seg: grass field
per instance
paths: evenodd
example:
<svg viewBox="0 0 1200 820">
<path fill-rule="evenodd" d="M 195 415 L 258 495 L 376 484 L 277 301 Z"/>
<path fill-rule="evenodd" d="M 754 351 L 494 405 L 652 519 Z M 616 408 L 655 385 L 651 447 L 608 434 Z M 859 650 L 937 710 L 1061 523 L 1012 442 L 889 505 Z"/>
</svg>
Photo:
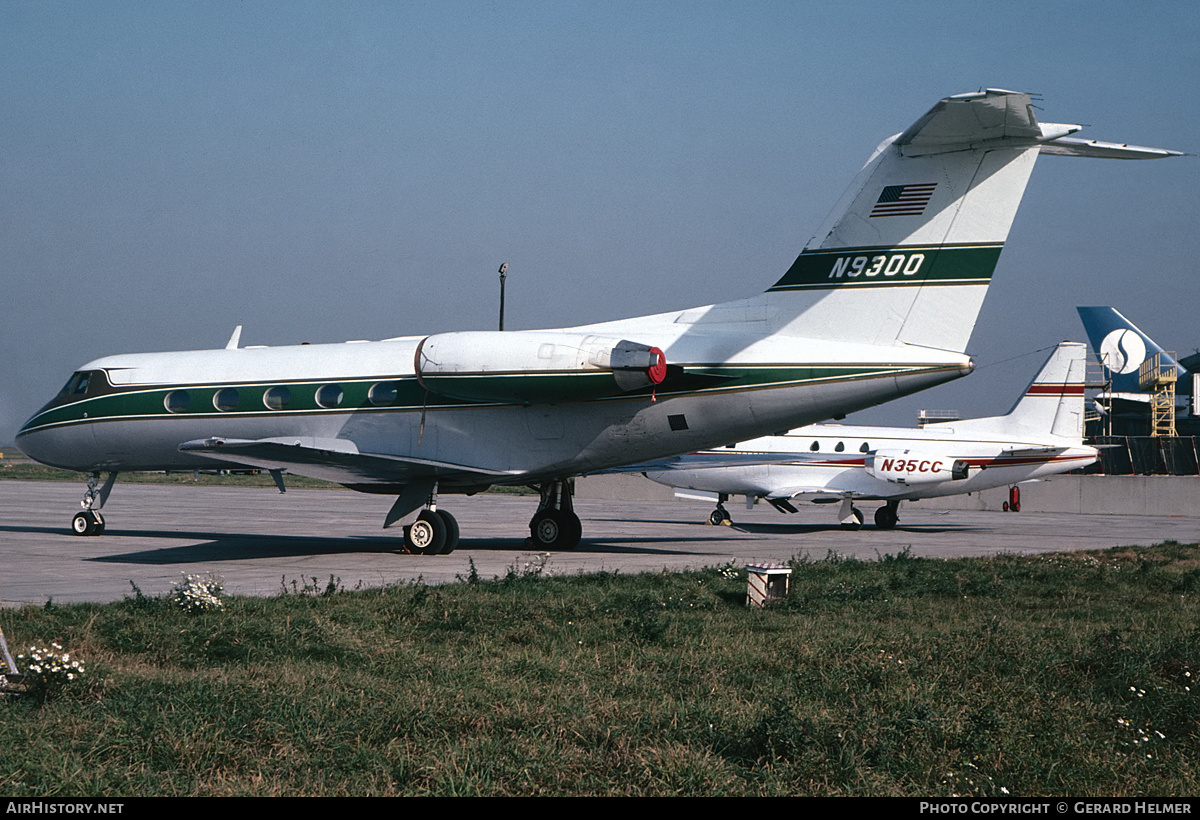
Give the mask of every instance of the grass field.
<svg viewBox="0 0 1200 820">
<path fill-rule="evenodd" d="M 0 793 L 47 796 L 226 795 L 1183 795 L 1200 793 L 1200 694 L 1191 688 L 1200 668 L 1200 547 L 1172 544 L 1099 552 L 947 561 L 888 555 L 876 563 L 837 558 L 794 564 L 791 595 L 763 611 L 744 607 L 745 573 L 729 566 L 682 574 L 548 576 L 541 561 L 511 567 L 506 576 L 433 587 L 418 583 L 373 590 L 343 590 L 336 579 L 285 579 L 276 598 L 227 598 L 224 610 L 191 616 L 161 595 L 134 591 L 118 604 L 26 607 L 0 612 L 0 622 L 13 648 L 56 641 L 88 671 L 54 697 L 0 700 Z"/>
</svg>

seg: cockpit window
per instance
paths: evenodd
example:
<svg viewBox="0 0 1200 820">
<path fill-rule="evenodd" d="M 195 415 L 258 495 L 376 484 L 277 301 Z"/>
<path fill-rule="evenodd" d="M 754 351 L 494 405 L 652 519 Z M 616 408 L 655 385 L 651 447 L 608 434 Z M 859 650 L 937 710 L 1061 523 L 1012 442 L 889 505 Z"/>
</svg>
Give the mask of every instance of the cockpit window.
<svg viewBox="0 0 1200 820">
<path fill-rule="evenodd" d="M 60 395 L 82 395 L 86 393 L 93 373 L 85 371 L 81 372 L 77 370 L 68 380 L 60 392 Z"/>
</svg>

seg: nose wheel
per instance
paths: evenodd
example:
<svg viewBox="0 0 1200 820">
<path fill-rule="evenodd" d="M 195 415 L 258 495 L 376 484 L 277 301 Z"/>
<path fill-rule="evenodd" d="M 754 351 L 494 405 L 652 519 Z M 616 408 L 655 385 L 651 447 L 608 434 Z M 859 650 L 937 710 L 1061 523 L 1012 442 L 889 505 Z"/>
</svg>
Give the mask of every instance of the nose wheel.
<svg viewBox="0 0 1200 820">
<path fill-rule="evenodd" d="M 838 516 L 841 527 L 847 530 L 858 530 L 863 526 L 864 517 L 862 513 L 858 508 L 854 507 L 850 498 L 845 498 L 840 507 Z"/>
<path fill-rule="evenodd" d="M 76 514 L 72 521 L 72 531 L 78 535 L 98 535 L 104 532 L 105 522 L 99 511 L 90 509 Z"/>
<path fill-rule="evenodd" d="M 100 473 L 96 471 L 88 472 L 88 486 L 81 504 L 83 511 L 73 517 L 70 530 L 76 535 L 89 536 L 102 534 L 105 529 L 105 522 L 100 510 L 112 489 L 117 476 L 116 472 L 110 473 L 104 483 L 100 485 Z"/>
</svg>

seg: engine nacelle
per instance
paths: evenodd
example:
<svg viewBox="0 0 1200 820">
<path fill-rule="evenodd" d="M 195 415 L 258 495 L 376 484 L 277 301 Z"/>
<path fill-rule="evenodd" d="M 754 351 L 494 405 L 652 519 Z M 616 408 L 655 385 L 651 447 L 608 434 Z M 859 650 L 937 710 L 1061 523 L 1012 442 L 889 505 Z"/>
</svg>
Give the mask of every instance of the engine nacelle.
<svg viewBox="0 0 1200 820">
<path fill-rule="evenodd" d="M 447 397 L 475 401 L 534 404 L 568 402 L 615 396 L 659 385 L 667 375 L 666 357 L 659 348 L 612 337 L 536 331 L 496 332 L 454 332 L 428 336 L 418 344 L 415 355 L 415 370 L 419 383 L 428 390 Z"/>
<path fill-rule="evenodd" d="M 869 475 L 892 483 L 905 484 L 931 483 L 954 480 L 962 480 L 968 478 L 968 464 L 964 461 L 913 450 L 880 450 L 865 459 L 865 469 Z"/>
</svg>

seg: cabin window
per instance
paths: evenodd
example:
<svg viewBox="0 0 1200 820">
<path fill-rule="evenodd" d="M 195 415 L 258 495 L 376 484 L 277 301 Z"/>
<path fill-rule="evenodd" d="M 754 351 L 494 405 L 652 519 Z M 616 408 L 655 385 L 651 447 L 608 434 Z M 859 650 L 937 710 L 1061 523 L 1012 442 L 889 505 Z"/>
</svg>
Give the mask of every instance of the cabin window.
<svg viewBox="0 0 1200 820">
<path fill-rule="evenodd" d="M 280 410 L 286 407 L 290 401 L 290 389 L 284 386 L 277 386 L 269 389 L 264 393 L 263 400 L 266 407 L 272 410 Z"/>
<path fill-rule="evenodd" d="M 835 452 L 844 452 L 845 448 L 844 442 L 839 441 L 835 447 Z"/>
<path fill-rule="evenodd" d="M 171 413 L 181 413 L 186 411 L 190 402 L 190 396 L 186 390 L 175 390 L 168 393 L 164 399 L 164 406 L 167 411 Z"/>
<path fill-rule="evenodd" d="M 317 403 L 320 407 L 329 409 L 337 407 L 341 404 L 344 396 L 343 392 L 340 386 L 333 384 L 322 385 L 316 392 L 315 397 Z"/>
<path fill-rule="evenodd" d="M 813 452 L 819 451 L 820 447 L 818 441 L 813 441 L 810 447 L 810 451 L 815 451 Z"/>
<path fill-rule="evenodd" d="M 217 392 L 213 398 L 213 404 L 216 409 L 223 412 L 233 411 L 237 408 L 239 401 L 239 392 L 234 388 L 224 388 Z"/>
<path fill-rule="evenodd" d="M 390 406 L 396 402 L 398 395 L 398 382 L 381 382 L 373 385 L 368 392 L 368 398 L 371 404 L 377 406 Z"/>
<path fill-rule="evenodd" d="M 866 453 L 870 451 L 869 443 L 865 442 L 859 448 L 859 452 Z"/>
</svg>

